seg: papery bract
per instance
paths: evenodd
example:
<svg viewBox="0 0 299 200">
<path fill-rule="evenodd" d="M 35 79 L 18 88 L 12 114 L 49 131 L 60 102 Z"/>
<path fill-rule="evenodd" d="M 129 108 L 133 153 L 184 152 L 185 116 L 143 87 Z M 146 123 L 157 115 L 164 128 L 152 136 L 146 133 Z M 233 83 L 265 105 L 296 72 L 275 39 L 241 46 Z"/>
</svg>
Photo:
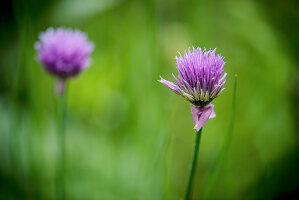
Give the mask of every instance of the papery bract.
<svg viewBox="0 0 299 200">
<path fill-rule="evenodd" d="M 190 104 L 191 110 L 191 114 L 195 125 L 194 129 L 196 129 L 196 131 L 199 131 L 202 126 L 206 123 L 208 119 L 217 117 L 214 111 L 214 106 L 213 104 L 209 104 L 205 106 L 197 106 L 193 104 Z"/>
</svg>

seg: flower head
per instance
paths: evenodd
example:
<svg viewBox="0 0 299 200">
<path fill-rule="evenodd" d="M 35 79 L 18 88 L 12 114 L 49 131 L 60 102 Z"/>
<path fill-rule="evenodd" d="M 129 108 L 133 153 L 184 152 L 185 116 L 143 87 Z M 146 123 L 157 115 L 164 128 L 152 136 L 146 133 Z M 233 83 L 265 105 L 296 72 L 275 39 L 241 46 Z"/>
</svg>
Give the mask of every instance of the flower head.
<svg viewBox="0 0 299 200">
<path fill-rule="evenodd" d="M 39 37 L 39 41 L 35 43 L 35 48 L 38 52 L 37 59 L 43 66 L 45 70 L 49 73 L 54 75 L 61 79 L 64 79 L 78 75 L 81 70 L 85 68 L 89 65 L 89 55 L 93 50 L 93 44 L 88 41 L 86 34 L 78 30 L 74 30 L 65 28 L 49 28 L 44 32 L 40 33 Z"/>
<path fill-rule="evenodd" d="M 176 57 L 176 62 L 178 73 L 178 79 L 173 75 L 174 78 L 177 85 L 164 79 L 163 80 L 162 76 L 160 82 L 168 87 L 177 94 L 182 96 L 195 105 L 202 106 L 209 104 L 212 100 L 219 96 L 223 90 L 223 86 L 225 82 L 226 73 L 222 76 L 223 71 L 223 67 L 225 63 L 222 56 L 215 54 L 216 49 L 207 51 L 200 48 L 193 48 L 193 52 L 188 51 L 184 53 L 184 57 L 182 56 Z"/>
<path fill-rule="evenodd" d="M 176 57 L 176 62 L 178 73 L 178 78 L 173 74 L 172 74 L 176 84 L 166 80 L 161 77 L 160 82 L 165 85 L 172 90 L 172 91 L 188 100 L 191 104 L 191 112 L 195 125 L 195 129 L 198 131 L 209 118 L 213 118 L 216 116 L 213 109 L 214 107 L 210 102 L 217 97 L 218 97 L 223 90 L 223 86 L 225 82 L 226 73 L 222 76 L 223 72 L 223 68 L 225 63 L 221 55 L 215 55 L 216 49 L 207 51 L 200 48 L 193 48 L 193 52 L 188 51 L 184 53 L 184 56 Z"/>
</svg>

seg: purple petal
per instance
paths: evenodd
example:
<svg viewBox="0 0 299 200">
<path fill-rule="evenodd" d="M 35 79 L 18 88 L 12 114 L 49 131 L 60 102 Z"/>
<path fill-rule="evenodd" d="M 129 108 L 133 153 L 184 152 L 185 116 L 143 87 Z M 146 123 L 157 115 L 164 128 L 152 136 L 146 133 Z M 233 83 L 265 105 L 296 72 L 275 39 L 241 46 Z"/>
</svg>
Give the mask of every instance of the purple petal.
<svg viewBox="0 0 299 200">
<path fill-rule="evenodd" d="M 161 80 L 157 80 L 166 86 L 174 92 L 179 95 L 180 95 L 180 91 L 178 87 L 178 86 L 171 82 L 166 80 L 161 77 L 160 76 Z"/>
<path fill-rule="evenodd" d="M 208 119 L 216 117 L 216 115 L 214 111 L 214 105 L 212 104 L 208 104 L 208 105 L 203 107 L 194 105 L 195 104 L 190 104 L 191 110 L 191 114 L 195 125 L 194 130 L 195 128 L 198 132 L 207 121 Z"/>
<path fill-rule="evenodd" d="M 183 85 L 180 80 L 177 79 L 173 73 L 172 75 L 175 80 L 175 81 L 180 89 L 184 89 L 183 86 Z"/>
</svg>

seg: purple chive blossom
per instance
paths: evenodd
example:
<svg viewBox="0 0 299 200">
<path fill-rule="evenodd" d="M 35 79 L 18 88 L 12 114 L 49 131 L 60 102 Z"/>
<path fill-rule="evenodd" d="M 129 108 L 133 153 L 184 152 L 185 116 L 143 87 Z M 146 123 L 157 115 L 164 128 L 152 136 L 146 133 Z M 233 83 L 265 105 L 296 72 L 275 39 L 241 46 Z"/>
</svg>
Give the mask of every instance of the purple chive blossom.
<svg viewBox="0 0 299 200">
<path fill-rule="evenodd" d="M 88 41 L 86 34 L 78 30 L 74 30 L 66 28 L 49 28 L 44 32 L 40 33 L 39 37 L 39 41 L 35 43 L 35 48 L 38 52 L 37 59 L 43 66 L 46 71 L 51 74 L 55 75 L 58 79 L 58 88 L 61 88 L 61 82 L 63 83 L 67 77 L 73 77 L 77 75 L 85 68 L 89 65 L 89 56 L 93 49 L 93 44 Z"/>
<path fill-rule="evenodd" d="M 193 48 L 193 52 L 188 51 L 184 53 L 184 56 L 176 57 L 176 62 L 178 73 L 178 79 L 172 74 L 176 84 L 173 83 L 166 80 L 161 77 L 159 81 L 165 85 L 172 90 L 172 91 L 188 100 L 191 104 L 191 112 L 195 125 L 195 129 L 198 131 L 208 119 L 216 116 L 213 110 L 213 105 L 209 103 L 217 97 L 218 97 L 223 90 L 223 86 L 225 82 L 226 73 L 222 76 L 223 72 L 223 68 L 225 63 L 221 55 L 215 55 L 216 49 L 207 51 L 200 48 Z"/>
</svg>

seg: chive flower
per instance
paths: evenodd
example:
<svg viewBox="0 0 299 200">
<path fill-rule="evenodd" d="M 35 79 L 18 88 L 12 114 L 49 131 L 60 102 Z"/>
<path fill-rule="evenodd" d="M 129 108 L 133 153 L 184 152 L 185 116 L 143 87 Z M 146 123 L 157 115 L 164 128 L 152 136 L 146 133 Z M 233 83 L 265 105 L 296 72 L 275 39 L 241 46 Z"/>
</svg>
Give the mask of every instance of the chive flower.
<svg viewBox="0 0 299 200">
<path fill-rule="evenodd" d="M 49 28 L 44 32 L 40 33 L 39 37 L 39 41 L 35 43 L 35 48 L 38 54 L 37 59 L 42 65 L 45 71 L 57 77 L 57 92 L 59 93 L 63 92 L 64 84 L 65 80 L 70 77 L 75 77 L 84 69 L 89 65 L 89 56 L 92 51 L 94 47 L 92 43 L 88 41 L 87 35 L 79 30 L 67 28 Z"/>
<path fill-rule="evenodd" d="M 216 49 L 207 51 L 198 47 L 196 50 L 193 46 L 193 53 L 189 50 L 185 52 L 183 57 L 180 53 L 180 57 L 176 57 L 176 64 L 178 72 L 178 78 L 173 74 L 172 74 L 176 84 L 166 80 L 161 77 L 160 82 L 165 85 L 174 92 L 188 100 L 191 104 L 191 112 L 193 120 L 195 124 L 194 128 L 198 131 L 206 122 L 209 118 L 213 118 L 216 116 L 214 112 L 214 105 L 210 104 L 213 100 L 219 96 L 224 89 L 223 86 L 225 82 L 226 73 L 222 76 L 223 72 L 223 68 L 225 63 L 221 55 L 215 55 Z"/>
</svg>

